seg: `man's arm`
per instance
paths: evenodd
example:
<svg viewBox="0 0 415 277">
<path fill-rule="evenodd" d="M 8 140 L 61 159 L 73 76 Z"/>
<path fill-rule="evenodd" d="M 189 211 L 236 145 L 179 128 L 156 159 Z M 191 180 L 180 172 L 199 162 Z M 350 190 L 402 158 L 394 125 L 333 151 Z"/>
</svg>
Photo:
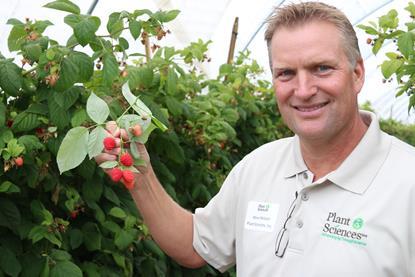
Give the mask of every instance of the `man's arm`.
<svg viewBox="0 0 415 277">
<path fill-rule="evenodd" d="M 192 268 L 200 267 L 206 264 L 203 258 L 197 253 L 193 247 L 193 214 L 179 206 L 166 192 L 158 180 L 151 165 L 149 156 L 145 147 L 143 144 L 137 143 L 137 147 L 141 158 L 145 161 L 147 165 L 138 167 L 139 173 L 135 174 L 134 188 L 129 190 L 143 218 L 145 223 L 148 227 L 153 238 L 163 251 L 181 265 Z M 108 133 L 116 139 L 116 148 L 101 154 L 95 158 L 98 164 L 100 164 L 106 161 L 116 160 L 121 151 L 120 146 L 120 136 L 124 141 L 128 141 L 128 136 L 124 130 L 120 130 L 114 122 L 108 122 L 106 128 Z"/>
</svg>

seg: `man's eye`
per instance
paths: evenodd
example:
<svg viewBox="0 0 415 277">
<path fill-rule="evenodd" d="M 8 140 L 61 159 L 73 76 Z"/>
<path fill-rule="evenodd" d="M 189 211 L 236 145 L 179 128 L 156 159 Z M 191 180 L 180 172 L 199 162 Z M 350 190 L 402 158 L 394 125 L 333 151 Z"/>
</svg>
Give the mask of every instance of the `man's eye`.
<svg viewBox="0 0 415 277">
<path fill-rule="evenodd" d="M 276 78 L 284 80 L 288 79 L 295 73 L 291 70 L 280 70 L 282 71 L 278 71 L 276 75 Z"/>
<path fill-rule="evenodd" d="M 320 72 L 325 72 L 331 69 L 329 66 L 325 65 L 320 65 L 317 67 L 317 71 Z"/>
</svg>

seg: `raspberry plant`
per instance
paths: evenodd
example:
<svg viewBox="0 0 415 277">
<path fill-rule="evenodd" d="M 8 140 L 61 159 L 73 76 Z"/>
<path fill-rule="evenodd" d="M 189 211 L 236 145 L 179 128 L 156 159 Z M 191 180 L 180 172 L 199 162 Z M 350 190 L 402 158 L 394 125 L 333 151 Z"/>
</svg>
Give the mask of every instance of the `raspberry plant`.
<svg viewBox="0 0 415 277">
<path fill-rule="evenodd" d="M 113 182 L 91 158 L 102 150 L 105 135 L 103 128 L 106 121 L 113 120 L 132 133 L 138 123 L 141 127 L 142 134 L 130 138 L 145 141 L 155 171 L 166 190 L 181 205 L 190 210 L 205 205 L 218 190 L 230 168 L 247 153 L 265 142 L 291 134 L 283 125 L 276 107 L 270 82 L 261 79 L 261 68 L 245 53 L 241 53 L 233 65 L 223 65 L 217 77 L 210 80 L 201 72 L 196 64 L 210 61 L 206 54 L 209 43 L 198 40 L 183 49 L 160 45 L 163 37 L 169 33 L 165 25 L 179 14 L 177 10 L 152 12 L 148 10 L 113 12 L 105 23 L 100 18 L 82 14 L 77 6 L 68 0 L 57 0 L 44 5 L 65 14 L 64 21 L 74 30 L 67 42 L 62 44 L 45 35 L 44 31 L 53 23 L 47 20 L 28 20 L 11 19 L 7 22 L 12 25 L 8 40 L 9 50 L 18 56 L 16 61 L 0 55 L 0 146 L 3 169 L 0 173 L 0 276 L 192 276 L 221 275 L 208 266 L 195 270 L 184 269 L 164 255 L 153 241 L 128 192 L 123 186 L 114 185 L 114 181 L 130 178 L 129 173 L 121 172 Z M 150 60 L 144 54 L 130 52 L 129 43 L 139 43 L 149 37 L 154 52 Z M 98 35 L 97 31 L 101 24 L 105 24 L 108 33 Z M 19 167 L 15 161 L 20 157 L 25 162 Z M 139 161 L 131 147 L 130 152 L 134 159 Z M 120 167 L 106 164 L 112 170 Z M 222 276 L 233 275 L 231 270 Z"/>
</svg>

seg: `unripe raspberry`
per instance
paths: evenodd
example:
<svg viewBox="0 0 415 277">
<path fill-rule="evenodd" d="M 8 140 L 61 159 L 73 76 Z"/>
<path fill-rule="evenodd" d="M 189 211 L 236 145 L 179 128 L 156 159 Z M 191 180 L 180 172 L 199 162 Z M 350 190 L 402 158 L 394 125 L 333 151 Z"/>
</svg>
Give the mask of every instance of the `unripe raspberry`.
<svg viewBox="0 0 415 277">
<path fill-rule="evenodd" d="M 122 173 L 123 180 L 127 183 L 135 182 L 134 181 L 134 173 L 132 171 L 128 170 L 124 170 Z"/>
<path fill-rule="evenodd" d="M 142 135 L 142 129 L 141 125 L 137 124 L 130 128 L 132 134 L 134 135 L 132 136 L 138 137 Z"/>
<path fill-rule="evenodd" d="M 107 150 L 111 150 L 115 148 L 116 146 L 116 142 L 114 138 L 112 137 L 107 137 L 103 140 L 104 148 Z"/>
<path fill-rule="evenodd" d="M 120 160 L 121 164 L 128 167 L 128 166 L 132 166 L 133 164 L 133 159 L 129 153 L 127 152 L 123 153 L 120 157 Z"/>
<path fill-rule="evenodd" d="M 78 215 L 78 211 L 76 210 L 72 211 L 71 210 L 70 216 L 72 219 L 76 219 Z"/>
<path fill-rule="evenodd" d="M 123 176 L 123 173 L 121 169 L 119 168 L 114 168 L 109 171 L 110 178 L 115 182 L 119 182 Z"/>
<path fill-rule="evenodd" d="M 16 159 L 14 160 L 17 167 L 19 167 L 23 166 L 24 162 L 23 158 L 21 157 L 16 157 L 18 158 L 14 158 Z"/>
</svg>

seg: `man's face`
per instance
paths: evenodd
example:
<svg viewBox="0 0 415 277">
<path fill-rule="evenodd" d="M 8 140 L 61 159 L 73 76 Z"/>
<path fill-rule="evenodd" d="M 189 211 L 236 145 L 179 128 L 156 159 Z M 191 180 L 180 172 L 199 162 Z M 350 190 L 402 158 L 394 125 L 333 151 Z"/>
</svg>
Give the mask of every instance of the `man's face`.
<svg viewBox="0 0 415 277">
<path fill-rule="evenodd" d="M 275 31 L 271 43 L 271 60 L 273 75 L 273 82 L 279 109 L 288 127 L 302 139 L 320 139 L 329 140 L 334 138 L 342 132 L 352 131 L 358 115 L 357 110 L 357 96 L 364 82 L 364 68 L 361 60 L 353 68 L 346 55 L 342 45 L 343 41 L 339 32 L 334 25 L 320 21 L 314 21 L 299 26 L 287 28 L 283 27 Z"/>
</svg>

